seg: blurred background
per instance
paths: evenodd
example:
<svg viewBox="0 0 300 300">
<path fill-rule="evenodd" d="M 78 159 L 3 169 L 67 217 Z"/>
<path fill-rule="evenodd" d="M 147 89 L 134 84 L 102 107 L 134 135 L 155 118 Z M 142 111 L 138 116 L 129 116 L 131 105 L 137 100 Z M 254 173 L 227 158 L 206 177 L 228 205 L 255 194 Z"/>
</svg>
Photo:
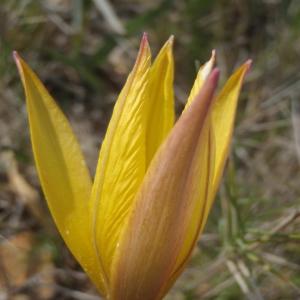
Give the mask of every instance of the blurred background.
<svg viewBox="0 0 300 300">
<path fill-rule="evenodd" d="M 47 209 L 37 176 L 32 156 L 23 91 L 11 53 L 17 49 L 38 74 L 67 116 L 78 136 L 92 173 L 95 168 L 99 148 L 110 117 L 114 102 L 134 62 L 142 32 L 147 31 L 154 55 L 171 34 L 175 35 L 175 59 L 176 63 L 175 86 L 177 112 L 181 111 L 199 66 L 209 58 L 212 49 L 217 49 L 218 63 L 222 73 L 221 82 L 225 80 L 235 68 L 249 58 L 254 60 L 253 68 L 247 77 L 240 100 L 232 150 L 223 181 L 206 229 L 185 272 L 179 279 L 167 298 L 176 300 L 209 299 L 225 300 L 234 299 L 258 300 L 263 299 L 300 299 L 300 106 L 300 0 L 151 0 L 0 0 L 0 299 L 69 299 L 92 300 L 101 299 L 60 238 Z"/>
</svg>

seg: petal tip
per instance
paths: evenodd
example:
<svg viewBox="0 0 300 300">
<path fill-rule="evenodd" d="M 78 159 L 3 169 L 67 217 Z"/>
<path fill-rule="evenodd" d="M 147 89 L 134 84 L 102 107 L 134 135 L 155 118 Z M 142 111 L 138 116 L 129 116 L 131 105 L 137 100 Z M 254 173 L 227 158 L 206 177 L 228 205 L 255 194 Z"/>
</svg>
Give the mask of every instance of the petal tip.
<svg viewBox="0 0 300 300">
<path fill-rule="evenodd" d="M 216 58 L 216 49 L 213 49 L 211 53 L 211 56 L 214 61 Z"/>
<path fill-rule="evenodd" d="M 19 59 L 19 56 L 17 51 L 15 49 L 12 53 L 14 59 L 17 60 Z"/>
<path fill-rule="evenodd" d="M 136 61 L 136 65 L 140 63 L 143 57 L 147 57 L 147 55 L 150 55 L 150 49 L 148 41 L 148 34 L 145 32 L 144 32 L 141 40 L 139 49 Z"/>
<path fill-rule="evenodd" d="M 20 63 L 21 58 L 16 50 L 15 49 L 12 53 L 13 58 L 18 68 L 20 69 L 20 65 L 21 61 Z"/>
<path fill-rule="evenodd" d="M 146 32 L 144 32 L 141 40 L 140 45 L 139 56 L 146 52 L 148 48 L 149 50 L 148 35 Z"/>
<path fill-rule="evenodd" d="M 168 42 L 171 44 L 169 45 L 173 45 L 174 41 L 174 37 L 175 38 L 173 34 L 172 35 L 171 34 L 168 40 Z"/>
<path fill-rule="evenodd" d="M 210 74 L 208 78 L 208 79 L 211 83 L 212 85 L 216 86 L 218 82 L 220 73 L 220 70 L 218 68 L 214 68 Z"/>
<path fill-rule="evenodd" d="M 18 53 L 18 52 L 14 50 L 12 53 L 13 58 L 17 67 L 18 71 L 22 81 L 24 80 L 24 69 L 22 63 L 22 59 Z"/>
<path fill-rule="evenodd" d="M 247 71 L 249 71 L 252 66 L 253 62 L 252 59 L 248 59 L 245 64 L 247 67 Z"/>
<path fill-rule="evenodd" d="M 148 45 L 148 33 L 147 32 L 143 32 L 143 35 L 141 41 L 141 46 L 140 44 L 141 48 L 144 48 L 147 43 Z"/>
<path fill-rule="evenodd" d="M 212 68 L 216 65 L 217 57 L 216 49 L 213 49 L 211 52 L 211 57 L 209 63 L 211 65 L 211 69 Z"/>
</svg>

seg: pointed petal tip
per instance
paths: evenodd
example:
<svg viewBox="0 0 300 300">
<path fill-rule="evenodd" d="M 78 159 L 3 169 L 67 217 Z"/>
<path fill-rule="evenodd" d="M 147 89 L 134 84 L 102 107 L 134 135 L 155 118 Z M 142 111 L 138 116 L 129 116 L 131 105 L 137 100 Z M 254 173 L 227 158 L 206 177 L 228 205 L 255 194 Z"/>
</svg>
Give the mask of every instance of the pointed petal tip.
<svg viewBox="0 0 300 300">
<path fill-rule="evenodd" d="M 19 70 L 21 66 L 20 65 L 20 60 L 21 58 L 16 50 L 15 49 L 12 53 L 13 58 L 18 68 Z"/>
<path fill-rule="evenodd" d="M 144 32 L 140 43 L 140 47 L 139 54 L 142 55 L 144 53 L 146 49 L 149 49 L 148 34 L 145 32 Z"/>
<path fill-rule="evenodd" d="M 22 81 L 24 81 L 24 69 L 22 63 L 22 59 L 18 53 L 18 52 L 14 50 L 12 54 L 14 60 L 18 70 L 18 72 Z"/>
<path fill-rule="evenodd" d="M 217 84 L 219 79 L 220 71 L 218 68 L 214 68 L 210 74 L 207 80 L 209 80 L 210 81 L 212 85 L 216 86 Z"/>
<path fill-rule="evenodd" d="M 245 63 L 245 64 L 247 67 L 247 71 L 249 71 L 252 66 L 253 62 L 252 59 L 248 59 Z"/>
<path fill-rule="evenodd" d="M 19 59 L 19 56 L 17 51 L 15 49 L 12 53 L 14 59 L 17 60 Z"/>
<path fill-rule="evenodd" d="M 211 53 L 211 56 L 214 60 L 216 57 L 216 49 L 213 49 Z"/>
<path fill-rule="evenodd" d="M 148 42 L 148 33 L 147 32 L 143 32 L 142 38 L 141 41 L 141 47 L 147 44 Z"/>
<path fill-rule="evenodd" d="M 246 62 L 246 64 L 247 64 L 251 66 L 253 62 L 253 60 L 252 59 L 248 59 Z"/>
<path fill-rule="evenodd" d="M 171 35 L 170 36 L 168 40 L 168 41 L 172 46 L 174 42 L 174 38 L 175 38 L 173 34 Z"/>
<path fill-rule="evenodd" d="M 148 36 L 146 32 L 144 32 L 141 40 L 139 49 L 138 54 L 136 60 L 136 65 L 139 64 L 139 63 L 144 56 L 150 53 L 150 49 L 148 41 Z"/>
<path fill-rule="evenodd" d="M 209 61 L 209 64 L 211 64 L 211 68 L 212 68 L 216 65 L 217 57 L 216 49 L 213 49 L 211 52 L 211 57 Z"/>
<path fill-rule="evenodd" d="M 174 42 L 174 35 L 171 35 L 165 43 L 163 47 L 162 48 L 163 52 L 166 53 L 170 54 L 172 51 L 173 46 Z M 166 52 L 163 51 L 166 50 Z"/>
<path fill-rule="evenodd" d="M 217 88 L 220 72 L 221 71 L 217 68 L 214 68 L 208 76 L 203 85 L 203 87 L 199 89 L 197 94 L 196 94 L 194 99 L 192 103 L 195 103 L 200 102 L 198 103 L 204 102 L 201 100 L 204 96 L 211 95 L 206 98 L 213 100 L 212 99 L 212 98 Z"/>
</svg>

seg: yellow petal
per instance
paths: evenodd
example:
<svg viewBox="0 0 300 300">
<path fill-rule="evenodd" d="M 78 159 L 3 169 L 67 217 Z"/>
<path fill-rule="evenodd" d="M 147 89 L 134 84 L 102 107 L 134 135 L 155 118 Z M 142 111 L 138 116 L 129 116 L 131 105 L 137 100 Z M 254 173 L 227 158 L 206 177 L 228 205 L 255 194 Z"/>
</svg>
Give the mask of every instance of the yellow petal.
<svg viewBox="0 0 300 300">
<path fill-rule="evenodd" d="M 173 42 L 173 37 L 171 37 L 163 47 L 155 60 L 153 65 L 150 70 L 148 91 L 147 108 L 147 115 L 146 154 L 146 164 L 149 165 L 155 153 L 170 131 L 174 123 L 174 100 L 173 89 L 174 67 L 174 63 L 172 50 Z"/>
<path fill-rule="evenodd" d="M 216 59 L 216 51 L 214 50 L 213 49 L 210 60 L 205 63 L 199 70 L 195 80 L 189 96 L 187 102 L 185 106 L 185 110 L 191 104 L 194 99 L 198 94 L 202 87 L 205 81 L 208 77 L 212 70 L 215 65 Z"/>
<path fill-rule="evenodd" d="M 215 137 L 216 147 L 215 164 L 213 177 L 211 202 L 208 206 L 209 210 L 220 181 L 229 151 L 232 135 L 234 123 L 238 100 L 242 85 L 245 77 L 251 65 L 251 61 L 248 61 L 234 72 L 232 76 L 228 80 L 214 102 L 212 110 L 212 126 Z"/>
<path fill-rule="evenodd" d="M 111 287 L 112 291 L 112 299 L 133 300 L 153 300 L 161 298 L 161 290 L 171 277 L 178 256 L 188 230 L 190 221 L 195 208 L 202 209 L 206 196 L 208 177 L 208 165 L 210 152 L 207 146 L 209 127 L 204 125 L 212 100 L 218 77 L 217 69 L 209 78 L 197 98 L 186 112 L 181 116 L 165 142 L 161 147 L 151 163 L 146 176 L 136 198 L 134 207 L 114 258 Z M 201 205 L 195 201 L 200 201 Z"/>
<path fill-rule="evenodd" d="M 103 270 L 106 276 L 106 281 L 109 283 L 111 261 L 117 246 L 119 235 L 127 216 L 137 190 L 140 185 L 145 173 L 145 134 L 146 117 L 145 104 L 148 78 L 151 56 L 149 47 L 146 36 L 144 35 L 136 63 L 123 88 L 114 108 L 111 120 L 104 140 L 100 152 L 92 194 L 91 209 L 94 214 L 94 236 L 100 262 Z"/>
<path fill-rule="evenodd" d="M 19 57 L 17 53 L 14 53 L 16 62 L 18 67 L 25 90 L 33 152 L 41 184 L 51 213 L 60 232 L 68 247 L 84 269 L 89 275 L 103 294 L 105 293 L 103 282 L 92 241 L 90 217 L 88 211 L 88 203 L 91 191 L 91 179 L 77 141 L 67 120 L 63 114 L 38 78 L 24 61 Z"/>
</svg>

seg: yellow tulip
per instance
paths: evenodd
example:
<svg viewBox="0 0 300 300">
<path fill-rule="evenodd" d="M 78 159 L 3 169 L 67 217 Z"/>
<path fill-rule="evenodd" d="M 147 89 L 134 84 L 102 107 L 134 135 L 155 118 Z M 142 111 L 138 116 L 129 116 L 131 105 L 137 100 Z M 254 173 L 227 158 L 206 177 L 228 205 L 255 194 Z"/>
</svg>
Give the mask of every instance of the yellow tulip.
<svg viewBox="0 0 300 300">
<path fill-rule="evenodd" d="M 117 100 L 101 149 L 95 177 L 92 181 L 77 140 L 67 120 L 39 79 L 18 54 L 14 54 L 25 90 L 33 152 L 40 180 L 49 208 L 62 237 L 77 260 L 105 298 L 115 300 L 149 300 L 162 299 L 183 269 L 205 225 L 223 171 L 229 148 L 238 98 L 245 74 L 250 66 L 250 60 L 241 66 L 229 79 L 220 93 L 214 97 L 219 71 L 214 69 L 215 59 L 214 50 L 211 58 L 199 71 L 184 111 L 174 125 L 173 80 L 174 65 L 172 51 L 173 38 L 168 39 L 152 65 L 150 49 L 144 34 L 136 62 Z"/>
</svg>

